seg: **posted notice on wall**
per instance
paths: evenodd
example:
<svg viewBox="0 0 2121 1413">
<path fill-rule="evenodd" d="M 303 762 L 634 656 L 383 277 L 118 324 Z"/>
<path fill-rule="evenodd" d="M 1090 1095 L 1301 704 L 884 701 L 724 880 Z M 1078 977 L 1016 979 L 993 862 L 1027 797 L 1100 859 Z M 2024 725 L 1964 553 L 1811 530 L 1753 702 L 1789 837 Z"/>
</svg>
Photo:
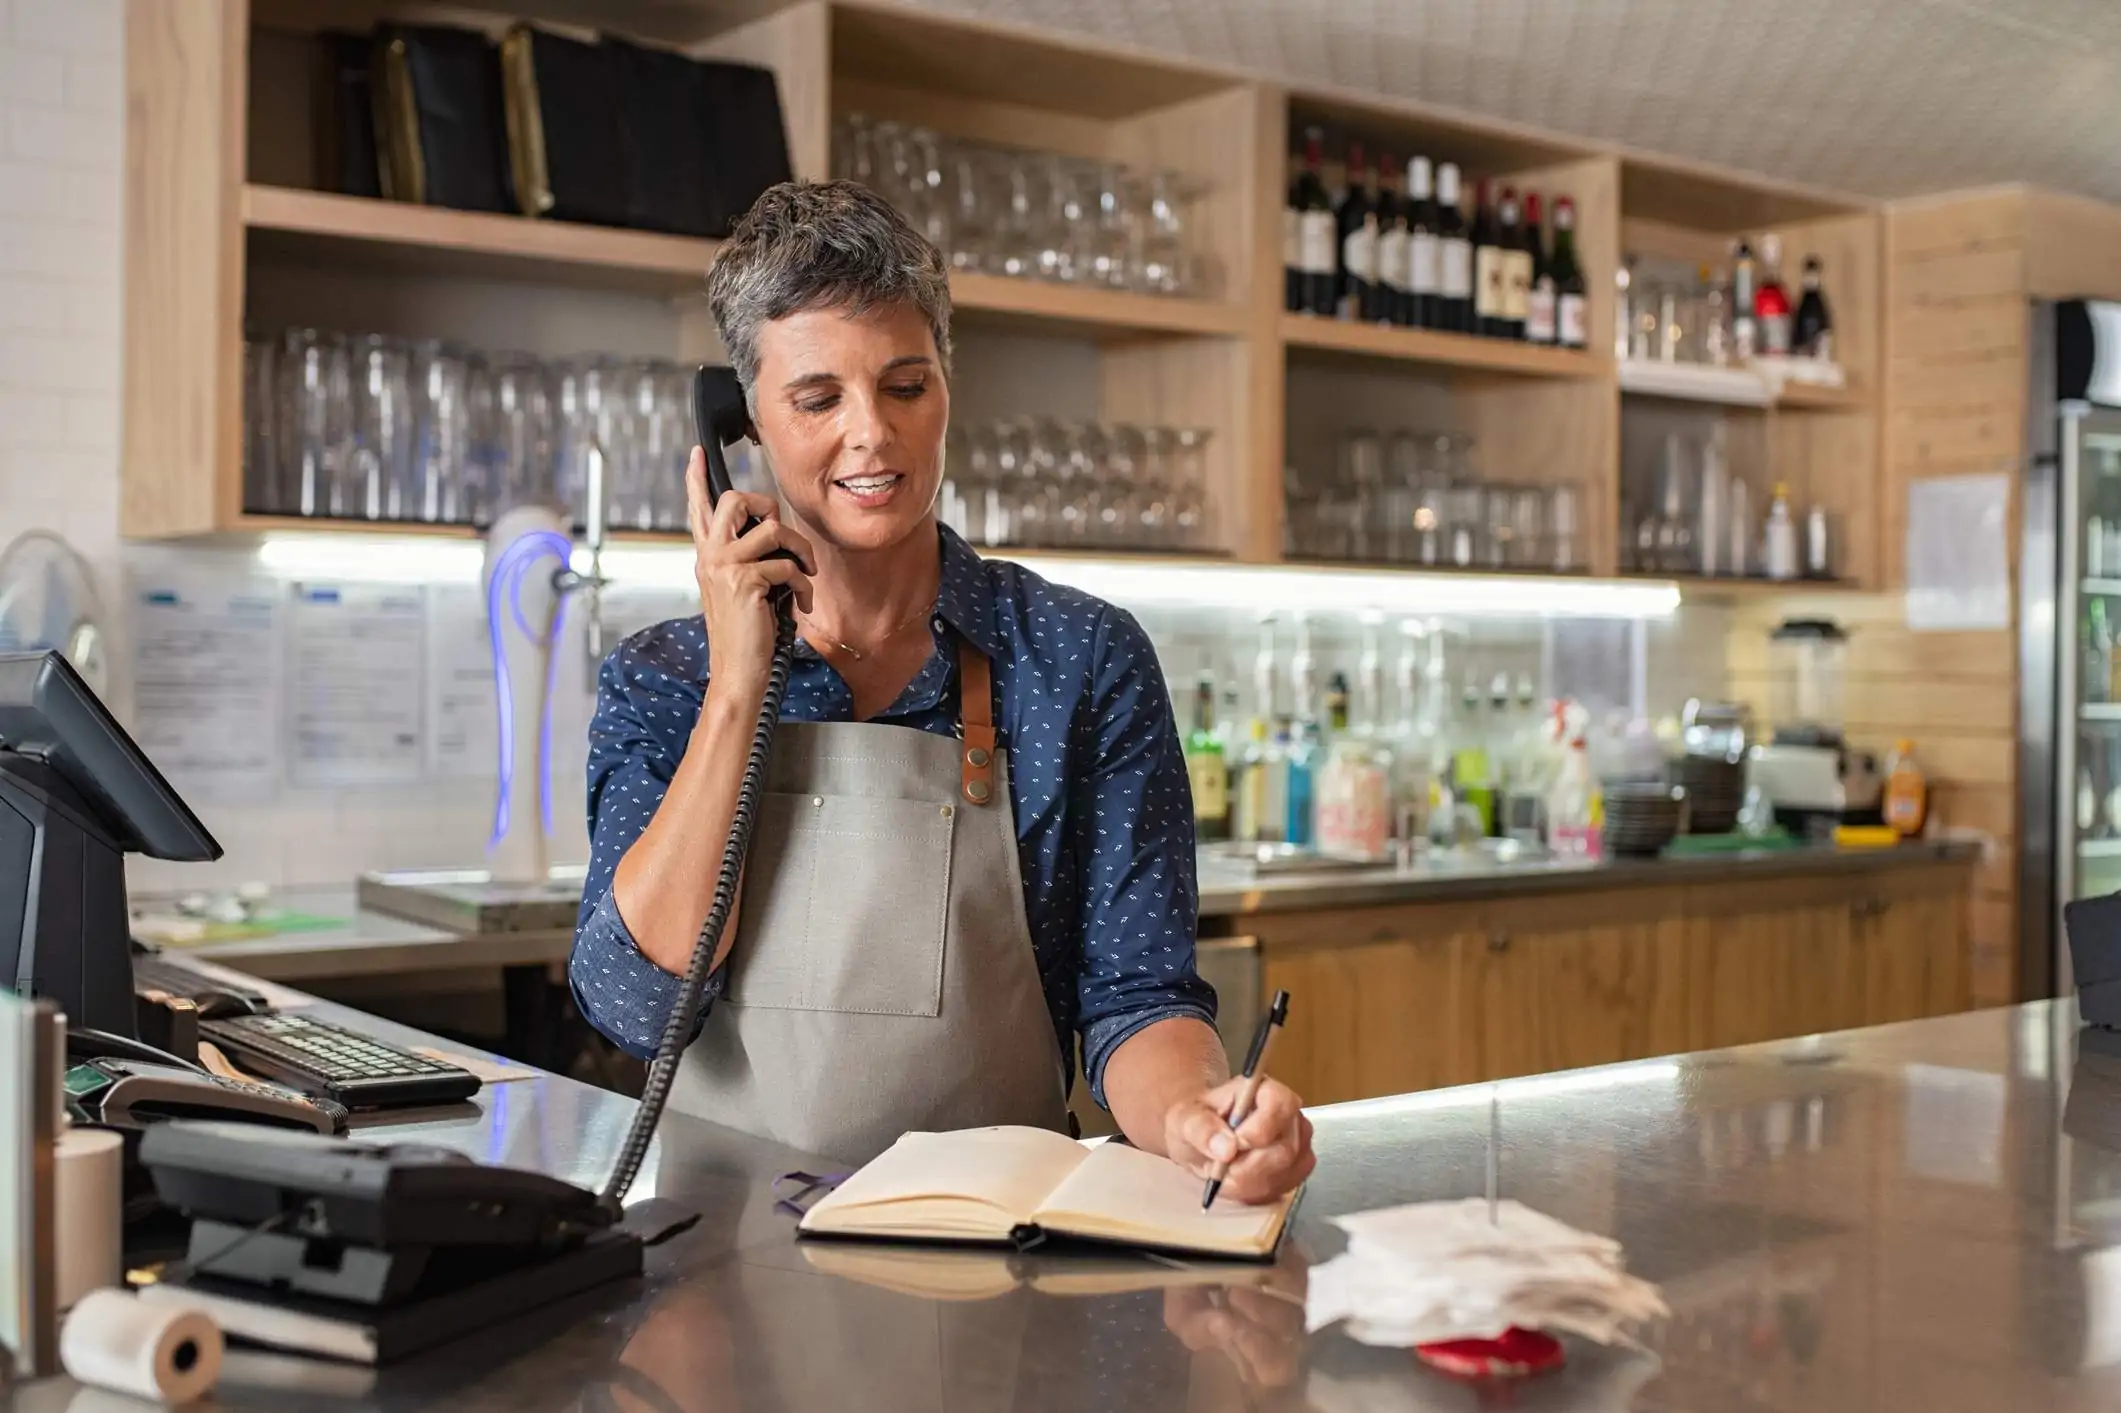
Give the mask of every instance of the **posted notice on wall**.
<svg viewBox="0 0 2121 1413">
<path fill-rule="evenodd" d="M 1905 613 L 1909 628 L 1921 631 L 1972 631 L 2009 629 L 2012 620 L 2008 533 L 2010 478 L 2000 473 L 1914 479 L 1908 485 L 1908 517 L 1905 547 L 1906 579 Z"/>
<path fill-rule="evenodd" d="M 279 585 L 267 580 L 159 569 L 133 575 L 133 689 L 135 735 L 143 749 L 184 796 L 205 799 L 245 799 L 271 795 L 279 785 L 280 611 Z"/>
<path fill-rule="evenodd" d="M 289 783 L 307 788 L 393 784 L 420 779 L 427 765 L 424 730 L 426 606 L 425 589 L 407 586 L 298 582 L 289 586 L 286 683 Z"/>
<path fill-rule="evenodd" d="M 428 744 L 431 768 L 437 776 L 449 778 L 479 777 L 491 779 L 497 768 L 498 732 L 492 644 L 483 595 L 475 586 L 449 585 L 429 587 L 427 647 Z"/>
</svg>

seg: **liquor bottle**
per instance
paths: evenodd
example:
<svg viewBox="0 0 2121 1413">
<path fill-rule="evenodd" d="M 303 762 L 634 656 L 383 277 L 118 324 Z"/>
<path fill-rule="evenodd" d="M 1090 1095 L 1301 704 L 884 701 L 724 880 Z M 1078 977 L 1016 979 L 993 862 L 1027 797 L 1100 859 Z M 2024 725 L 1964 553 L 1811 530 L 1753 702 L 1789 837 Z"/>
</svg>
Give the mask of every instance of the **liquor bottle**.
<svg viewBox="0 0 2121 1413">
<path fill-rule="evenodd" d="M 1474 252 L 1475 316 L 1474 331 L 1488 337 L 1510 337 L 1510 326 L 1507 311 L 1508 250 L 1503 246 L 1501 229 L 1491 198 L 1491 186 L 1483 179 L 1475 188 L 1475 209 L 1471 237 Z"/>
<path fill-rule="evenodd" d="M 1558 291 L 1553 265 L 1546 252 L 1541 217 L 1541 202 L 1538 193 L 1528 193 L 1524 199 L 1524 229 L 1530 267 L 1524 333 L 1527 342 L 1551 346 L 1559 342 L 1558 315 Z M 1556 220 L 1556 244 L 1560 239 L 1560 217 L 1557 205 Z"/>
<path fill-rule="evenodd" d="M 1560 197 L 1555 202 L 1553 249 L 1548 265 L 1556 299 L 1556 341 L 1562 348 L 1587 349 L 1587 287 L 1583 269 L 1577 254 L 1575 236 L 1575 210 L 1572 198 Z"/>
<path fill-rule="evenodd" d="M 1774 488 L 1763 532 L 1763 558 L 1766 577 L 1772 580 L 1794 580 L 1799 574 L 1799 558 L 1797 548 L 1797 533 L 1786 484 L 1777 483 Z"/>
<path fill-rule="evenodd" d="M 1401 174 L 1389 152 L 1380 155 L 1378 170 L 1377 218 L 1378 226 L 1376 258 L 1378 296 L 1373 310 L 1366 316 L 1373 322 L 1403 325 L 1409 322 L 1408 246 L 1409 232 L 1405 203 L 1398 189 Z"/>
<path fill-rule="evenodd" d="M 1818 255 L 1807 255 L 1803 267 L 1801 296 L 1795 313 L 1792 335 L 1795 352 L 1825 362 L 1833 361 L 1832 321 L 1822 289 L 1822 268 Z"/>
<path fill-rule="evenodd" d="M 1489 749 L 1490 723 L 1485 719 L 1482 694 L 1473 676 L 1469 671 L 1459 699 L 1459 711 L 1452 743 L 1452 780 L 1456 799 L 1472 807 L 1479 817 L 1481 835 L 1493 835 L 1496 815 L 1491 756 Z"/>
<path fill-rule="evenodd" d="M 1733 255 L 1731 298 L 1732 351 L 1736 361 L 1743 363 L 1757 356 L 1760 350 L 1755 309 L 1755 264 L 1752 249 L 1741 237 L 1735 244 Z"/>
<path fill-rule="evenodd" d="M 1270 735 L 1270 723 L 1254 716 L 1247 723 L 1248 740 L 1242 751 L 1239 767 L 1232 773 L 1233 785 L 1232 837 L 1243 843 L 1253 844 L 1278 840 L 1281 832 L 1279 815 L 1272 816 L 1270 829 L 1267 803 L 1273 778 L 1270 757 L 1274 753 Z"/>
<path fill-rule="evenodd" d="M 1786 357 L 1791 351 L 1791 303 L 1779 277 L 1780 238 L 1771 233 L 1762 237 L 1761 248 L 1762 264 L 1758 286 L 1754 298 L 1754 309 L 1761 351 L 1770 356 Z"/>
<path fill-rule="evenodd" d="M 1431 162 L 1427 157 L 1414 157 L 1407 163 L 1405 217 L 1407 232 L 1407 298 L 1403 322 L 1413 327 L 1432 328 L 1439 326 L 1440 262 L 1437 209 L 1433 191 Z"/>
<path fill-rule="evenodd" d="M 1291 661 L 1291 671 L 1294 712 L 1287 753 L 1287 775 L 1284 838 L 1291 845 L 1311 847 L 1315 836 L 1315 773 L 1323 748 L 1323 733 L 1318 717 L 1314 658 L 1308 620 L 1297 619 L 1297 645 Z"/>
<path fill-rule="evenodd" d="M 1429 839 L 1429 818 L 1434 798 L 1438 727 L 1431 679 L 1423 664 L 1423 644 L 1417 625 L 1410 622 L 1401 624 L 1402 638 L 1394 675 L 1396 701 L 1394 721 L 1385 736 L 1393 755 L 1393 828 L 1403 856 L 1408 856 Z"/>
<path fill-rule="evenodd" d="M 1374 302 L 1372 287 L 1376 284 L 1377 212 L 1369 189 L 1375 173 L 1366 166 L 1362 144 L 1353 140 L 1348 145 L 1345 171 L 1346 187 L 1335 218 L 1341 258 L 1337 313 L 1340 318 L 1351 320 L 1361 319 Z"/>
<path fill-rule="evenodd" d="M 1474 246 L 1461 208 L 1461 186 L 1458 166 L 1447 162 L 1437 168 L 1438 316 L 1431 327 L 1454 332 L 1470 333 L 1476 329 L 1476 279 Z"/>
<path fill-rule="evenodd" d="M 1499 201 L 1498 239 L 1503 251 L 1503 317 L 1508 326 L 1506 336 L 1521 341 L 1527 337 L 1528 303 L 1534 268 L 1530 234 L 1523 223 L 1523 211 L 1514 188 L 1504 186 Z"/>
<path fill-rule="evenodd" d="M 1203 843 L 1229 838 L 1229 809 L 1227 763 L 1222 740 L 1216 735 L 1214 722 L 1216 694 L 1213 673 L 1202 672 L 1196 691 L 1194 724 L 1182 748 L 1191 786 L 1196 836 Z"/>
<path fill-rule="evenodd" d="M 1340 704 L 1340 725 L 1331 738 L 1319 778 L 1317 808 L 1317 843 L 1322 854 L 1373 861 L 1388 859 L 1391 852 L 1391 753 L 1380 738 L 1378 728 L 1382 691 L 1382 671 L 1374 627 L 1365 628 L 1365 644 L 1350 708 L 1346 698 Z"/>
<path fill-rule="evenodd" d="M 1284 838 L 1286 825 L 1287 761 L 1287 729 L 1277 729 L 1278 679 L 1275 620 L 1269 615 L 1260 621 L 1260 644 L 1254 660 L 1253 711 L 1248 727 L 1249 742 L 1244 752 L 1244 794 L 1241 801 L 1242 838 L 1248 842 L 1279 842 Z"/>
<path fill-rule="evenodd" d="M 1306 130 L 1304 164 L 1290 195 L 1297 217 L 1300 276 L 1298 298 L 1292 307 L 1301 312 L 1329 316 L 1334 312 L 1337 242 L 1333 209 L 1321 176 L 1323 161 L 1323 132 L 1315 127 Z"/>
</svg>

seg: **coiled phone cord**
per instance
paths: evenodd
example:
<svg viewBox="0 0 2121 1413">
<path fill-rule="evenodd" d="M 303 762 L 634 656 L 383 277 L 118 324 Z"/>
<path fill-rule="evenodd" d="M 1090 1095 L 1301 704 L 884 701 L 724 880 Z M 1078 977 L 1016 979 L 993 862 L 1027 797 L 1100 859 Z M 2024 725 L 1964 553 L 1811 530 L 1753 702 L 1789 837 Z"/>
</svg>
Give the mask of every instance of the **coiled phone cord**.
<svg viewBox="0 0 2121 1413">
<path fill-rule="evenodd" d="M 695 1030 L 703 992 L 728 917 L 734 903 L 750 841 L 782 704 L 791 674 L 795 631 L 790 594 L 784 588 L 771 594 L 776 620 L 776 641 L 766 689 L 753 737 L 710 909 L 700 929 L 680 993 L 668 1017 L 627 1138 L 600 1201 L 614 1220 L 645 1158 L 668 1097 L 678 1064 Z"/>
</svg>

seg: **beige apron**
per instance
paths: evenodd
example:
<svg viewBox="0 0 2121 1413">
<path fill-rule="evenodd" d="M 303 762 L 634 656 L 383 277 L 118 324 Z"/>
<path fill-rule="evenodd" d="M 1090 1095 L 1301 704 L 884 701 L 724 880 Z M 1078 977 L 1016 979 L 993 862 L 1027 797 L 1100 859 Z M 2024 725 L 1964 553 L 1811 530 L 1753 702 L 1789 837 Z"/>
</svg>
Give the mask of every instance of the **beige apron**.
<svg viewBox="0 0 2121 1413">
<path fill-rule="evenodd" d="M 782 723 L 774 740 L 768 784 L 746 866 L 739 928 L 726 989 L 681 1063 L 669 1103 L 681 1111 L 835 1160 L 866 1161 L 906 1132 L 1017 1123 L 1065 1131 L 1064 1073 L 1026 921 L 1006 761 L 995 746 L 990 665 L 981 653 L 959 643 L 962 740 L 904 727 L 863 723 Z"/>
</svg>

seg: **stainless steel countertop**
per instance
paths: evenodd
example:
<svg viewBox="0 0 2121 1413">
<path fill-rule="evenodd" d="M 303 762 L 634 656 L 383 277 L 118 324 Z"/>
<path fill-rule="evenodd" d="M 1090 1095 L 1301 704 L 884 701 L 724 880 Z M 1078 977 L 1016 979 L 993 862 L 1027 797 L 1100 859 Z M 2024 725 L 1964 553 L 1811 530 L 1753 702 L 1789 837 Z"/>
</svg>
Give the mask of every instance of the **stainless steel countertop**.
<svg viewBox="0 0 2121 1413">
<path fill-rule="evenodd" d="M 1981 846 L 1973 841 L 1956 840 L 1879 850 L 1812 847 L 1671 858 L 1615 858 L 1590 863 L 1571 861 L 1497 861 L 1488 857 L 1426 859 L 1404 868 L 1250 877 L 1242 868 L 1203 854 L 1200 870 L 1200 915 L 1204 918 L 1274 912 L 1539 895 L 1608 888 L 1674 885 L 1732 878 L 1757 879 L 1847 873 L 1977 859 Z"/>
<path fill-rule="evenodd" d="M 1066 1260 L 863 1247 L 879 1285 L 823 1272 L 771 1207 L 767 1183 L 802 1157 L 680 1118 L 667 1120 L 652 1189 L 702 1209 L 701 1226 L 652 1253 L 648 1280 L 377 1373 L 372 1387 L 326 1396 L 264 1381 L 256 1367 L 224 1379 L 219 1406 L 250 1409 L 517 1410 L 951 1410 L 1470 1410 L 1501 1405 L 1418 1367 L 1404 1351 L 1363 1349 L 1333 1330 L 1306 1339 L 1296 1304 L 1307 1266 L 1340 1248 L 1327 1217 L 1361 1208 L 1482 1193 L 1491 1091 L 1499 1100 L 1499 1192 L 1624 1243 L 1631 1268 L 1661 1285 L 1675 1315 L 1633 1353 L 1571 1345 L 1567 1368 L 1514 1390 L 1513 1409 L 1887 1411 L 2112 1407 L 2121 1402 L 2121 1062 L 2078 1056 L 2073 1007 L 2045 1003 L 1830 1036 L 1315 1110 L 1320 1165 L 1267 1290 L 1248 1268 L 1226 1268 L 1226 1284 L 1092 1296 L 1058 1293 Z M 476 1115 L 419 1125 L 421 1137 L 588 1180 L 602 1174 L 629 1104 L 556 1078 L 489 1089 Z M 936 1276 L 997 1282 L 990 1298 L 937 1299 L 911 1291 Z M 8 1409 L 64 1408 L 64 1382 L 18 1391 Z"/>
</svg>

